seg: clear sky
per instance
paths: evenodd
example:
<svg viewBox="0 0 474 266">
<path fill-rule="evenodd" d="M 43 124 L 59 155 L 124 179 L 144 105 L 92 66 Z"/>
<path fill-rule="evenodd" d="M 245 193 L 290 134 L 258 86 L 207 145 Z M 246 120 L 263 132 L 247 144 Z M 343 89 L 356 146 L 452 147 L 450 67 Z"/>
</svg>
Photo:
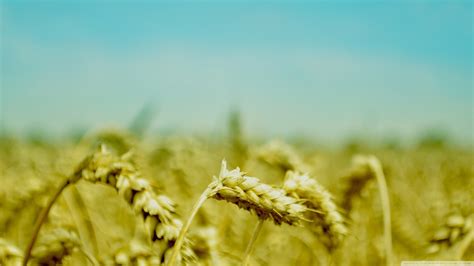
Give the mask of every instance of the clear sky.
<svg viewBox="0 0 474 266">
<path fill-rule="evenodd" d="M 459 140 L 473 141 L 473 10 L 472 1 L 371 1 L 267 2 L 253 3 L 249 1 L 193 2 L 57 1 L 1 1 L 1 125 L 10 131 L 21 132 L 38 128 L 55 133 L 63 133 L 75 127 L 96 127 L 102 124 L 127 125 L 145 104 L 152 104 L 159 111 L 153 123 L 153 129 L 175 129 L 183 131 L 218 132 L 225 130 L 227 115 L 231 109 L 240 109 L 248 134 L 272 136 L 299 134 L 331 140 L 339 140 L 354 133 L 375 136 L 397 136 L 410 138 L 429 128 L 442 128 Z"/>
</svg>

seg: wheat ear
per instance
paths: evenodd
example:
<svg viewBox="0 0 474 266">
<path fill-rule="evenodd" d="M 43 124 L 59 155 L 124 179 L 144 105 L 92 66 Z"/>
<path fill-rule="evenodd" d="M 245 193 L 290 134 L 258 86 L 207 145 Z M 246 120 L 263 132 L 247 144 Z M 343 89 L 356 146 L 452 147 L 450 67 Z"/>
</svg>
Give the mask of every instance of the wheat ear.
<svg viewBox="0 0 474 266">
<path fill-rule="evenodd" d="M 155 193 L 150 184 L 147 180 L 140 177 L 140 174 L 128 160 L 131 154 L 126 154 L 121 157 L 116 156 L 108 151 L 105 146 L 101 146 L 100 150 L 94 154 L 80 172 L 81 177 L 86 180 L 94 183 L 99 182 L 114 187 L 118 192 L 136 212 L 141 214 L 151 238 L 157 244 L 164 244 L 162 258 L 162 262 L 165 262 L 169 256 L 180 231 L 182 226 L 182 221 L 176 215 L 174 202 L 166 196 Z M 185 244 L 183 249 L 180 249 L 180 259 L 187 261 L 192 261 L 196 258 L 190 246 L 190 240 L 184 239 Z"/>
<path fill-rule="evenodd" d="M 351 212 L 353 206 L 353 202 L 354 198 L 358 197 L 369 181 L 373 180 L 374 178 L 373 172 L 370 167 L 368 163 L 367 157 L 362 155 L 357 155 L 352 158 L 352 163 L 351 168 L 348 174 L 344 178 L 345 188 L 343 194 L 342 201 L 341 205 L 347 215 Z"/>
<path fill-rule="evenodd" d="M 101 265 L 156 265 L 161 265 L 161 258 L 153 254 L 152 250 L 138 241 L 132 240 L 131 242 L 121 246 L 114 250 L 112 257 L 106 257 L 102 262 L 101 260 Z"/>
<path fill-rule="evenodd" d="M 192 233 L 191 238 L 194 244 L 193 249 L 200 262 L 204 265 L 218 265 L 222 264 L 219 257 L 218 250 L 218 233 L 216 227 L 207 226 L 205 227 L 199 227 Z"/>
<path fill-rule="evenodd" d="M 285 172 L 289 170 L 309 170 L 308 166 L 302 161 L 300 157 L 292 147 L 285 143 L 277 140 L 274 140 L 270 142 L 257 149 L 256 153 L 256 157 L 261 160 L 269 164 L 279 168 Z"/>
<path fill-rule="evenodd" d="M 64 228 L 54 228 L 44 233 L 40 238 L 37 245 L 32 251 L 32 258 L 35 263 L 39 265 L 44 265 L 52 262 L 57 263 L 61 263 L 64 257 L 69 255 L 78 250 L 79 250 L 80 242 L 79 238 L 75 232 Z"/>
<path fill-rule="evenodd" d="M 185 235 L 192 221 L 202 205 L 208 198 L 227 201 L 235 204 L 239 207 L 255 213 L 261 220 L 271 220 L 278 225 L 285 223 L 292 225 L 298 224 L 308 219 L 305 217 L 308 210 L 299 200 L 286 195 L 286 191 L 260 182 L 258 178 L 247 176 L 237 168 L 229 171 L 225 160 L 223 159 L 219 176 L 212 181 L 201 195 L 194 206 L 188 219 L 181 231 L 175 245 L 175 249 L 168 265 L 173 265 Z"/>
<path fill-rule="evenodd" d="M 455 259 L 460 261 L 465 251 L 473 239 L 474 233 L 473 223 L 474 219 L 474 215 L 469 216 L 465 217 L 459 214 L 453 214 L 448 216 L 444 225 L 436 230 L 430 240 L 430 244 L 427 249 L 427 253 L 431 254 L 438 253 L 445 247 L 451 249 L 455 248 Z"/>
<path fill-rule="evenodd" d="M 137 212 L 141 213 L 151 237 L 155 243 L 159 242 L 163 239 L 166 244 L 163 248 L 162 261 L 166 260 L 175 242 L 182 225 L 180 221 L 175 214 L 174 209 L 174 203 L 166 196 L 156 194 L 147 180 L 139 177 L 139 173 L 130 162 L 127 161 L 131 155 L 130 153 L 120 157 L 108 152 L 105 146 L 101 145 L 99 151 L 90 156 L 86 157 L 80 164 L 72 176 L 64 182 L 56 191 L 40 214 L 33 230 L 33 234 L 27 247 L 24 258 L 23 265 L 26 266 L 31 255 L 31 251 L 35 243 L 42 225 L 47 217 L 50 210 L 56 200 L 65 188 L 81 179 L 96 183 L 99 182 L 114 187 Z M 181 251 L 182 259 L 192 261 L 195 257 L 190 245 L 189 239 L 183 239 L 186 245 Z"/>
<path fill-rule="evenodd" d="M 344 220 L 342 216 L 339 212 L 331 194 L 321 185 L 316 180 L 297 172 L 288 171 L 286 177 L 285 176 L 284 188 L 291 196 L 302 199 L 307 207 L 312 210 L 311 215 L 311 225 L 318 227 L 319 238 L 324 244 L 330 250 L 338 246 L 347 233 L 347 229 L 344 224 Z"/>
<path fill-rule="evenodd" d="M 262 183 L 258 178 L 247 176 L 237 168 L 230 171 L 227 169 L 225 160 L 223 161 L 220 176 L 213 181 L 209 186 L 211 190 L 209 197 L 219 200 L 224 200 L 235 204 L 241 208 L 249 211 L 253 211 L 260 219 L 273 221 L 277 225 L 284 223 L 291 225 L 299 224 L 303 221 L 307 220 L 306 216 L 308 209 L 302 204 L 300 200 L 294 198 L 286 195 L 286 191 L 282 189 L 273 187 L 269 185 Z"/>
</svg>

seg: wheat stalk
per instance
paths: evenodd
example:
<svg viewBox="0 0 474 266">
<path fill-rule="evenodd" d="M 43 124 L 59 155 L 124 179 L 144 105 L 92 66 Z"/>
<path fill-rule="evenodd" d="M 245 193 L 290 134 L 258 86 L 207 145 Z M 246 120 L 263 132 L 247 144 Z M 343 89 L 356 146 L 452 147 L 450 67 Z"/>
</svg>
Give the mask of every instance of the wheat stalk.
<svg viewBox="0 0 474 266">
<path fill-rule="evenodd" d="M 32 236 L 29 242 L 25 251 L 24 259 L 22 265 L 26 266 L 29 259 L 31 255 L 31 252 L 36 241 L 40 230 L 47 217 L 49 213 L 49 212 L 57 199 L 61 194 L 64 189 L 70 184 L 75 181 L 72 180 L 74 179 L 68 179 L 63 182 L 56 190 L 54 194 L 49 200 L 46 206 L 42 210 L 40 213 L 38 218 L 34 225 L 33 230 Z"/>
<path fill-rule="evenodd" d="M 188 230 L 193 219 L 204 202 L 209 198 L 226 201 L 235 204 L 241 208 L 254 213 L 262 220 L 271 220 L 278 225 L 285 223 L 291 225 L 299 224 L 303 221 L 307 220 L 306 214 L 309 210 L 296 199 L 286 195 L 286 191 L 260 182 L 258 178 L 247 176 L 237 168 L 229 171 L 225 160 L 223 159 L 219 176 L 212 179 L 214 179 L 203 192 L 194 206 L 188 219 L 185 225 L 182 229 L 175 245 L 176 247 L 170 260 L 168 265 L 174 265 L 174 262 L 185 235 Z"/>
<path fill-rule="evenodd" d="M 248 242 L 244 255 L 244 257 L 242 265 L 246 266 L 249 264 L 250 260 L 255 244 L 256 241 L 263 227 L 264 221 L 259 219 L 255 227 L 249 242 Z"/>
<path fill-rule="evenodd" d="M 354 196 L 358 195 L 368 182 L 373 179 L 376 179 L 377 183 L 383 212 L 384 246 L 386 255 L 385 260 L 387 265 L 393 265 L 393 257 L 391 223 L 391 215 L 389 198 L 385 175 L 384 175 L 382 166 L 378 158 L 372 155 L 362 156 L 364 155 L 358 155 L 353 158 L 353 164 L 351 172 L 348 178 L 350 186 L 347 189 L 344 195 L 343 206 L 347 212 L 350 212 L 352 205 L 352 201 Z"/>
<path fill-rule="evenodd" d="M 393 265 L 393 253 L 392 242 L 391 221 L 391 217 L 390 204 L 387 183 L 386 185 L 386 180 L 381 163 L 380 162 L 377 157 L 371 155 L 367 157 L 368 163 L 374 174 L 377 181 L 380 198 L 381 203 L 383 212 L 384 244 L 386 256 L 385 260 L 387 265 Z"/>
<path fill-rule="evenodd" d="M 344 219 L 338 211 L 336 205 L 333 201 L 332 195 L 321 185 L 314 179 L 297 172 L 289 171 L 285 177 L 284 188 L 291 196 L 304 200 L 304 204 L 313 211 L 311 214 L 311 227 L 315 226 L 319 228 L 318 232 L 319 238 L 326 246 L 330 250 L 338 246 L 347 233 L 347 229 L 344 223 Z"/>
</svg>

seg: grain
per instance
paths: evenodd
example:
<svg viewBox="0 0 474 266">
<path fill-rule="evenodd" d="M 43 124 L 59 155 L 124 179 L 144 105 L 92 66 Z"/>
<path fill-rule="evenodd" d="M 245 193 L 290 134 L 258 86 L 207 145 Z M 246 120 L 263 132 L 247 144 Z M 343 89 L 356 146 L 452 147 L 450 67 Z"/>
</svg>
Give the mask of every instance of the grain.
<svg viewBox="0 0 474 266">
<path fill-rule="evenodd" d="M 209 197 L 219 200 L 223 200 L 235 204 L 241 208 L 255 213 L 261 220 L 270 220 L 279 225 L 283 223 L 291 225 L 298 224 L 307 219 L 308 209 L 298 199 L 286 195 L 286 191 L 263 183 L 258 178 L 247 176 L 238 168 L 228 171 L 226 161 L 222 161 L 221 170 L 219 175 L 209 186 L 210 190 Z"/>
<path fill-rule="evenodd" d="M 245 210 L 255 213 L 261 221 L 270 220 L 279 226 L 283 223 L 291 225 L 298 225 L 303 221 L 307 221 L 306 216 L 309 210 L 295 198 L 286 196 L 286 191 L 260 182 L 258 178 L 247 176 L 238 168 L 228 171 L 226 160 L 222 160 L 220 172 L 218 177 L 213 177 L 213 180 L 201 195 L 191 211 L 191 213 L 176 242 L 176 248 L 170 260 L 169 265 L 174 265 L 176 255 L 184 240 L 185 235 L 189 228 L 192 221 L 202 205 L 209 198 L 213 198 L 217 200 L 223 200 L 232 203 Z"/>
<path fill-rule="evenodd" d="M 83 161 L 80 166 L 75 172 L 75 176 L 94 183 L 101 183 L 111 186 L 116 189 L 119 193 L 135 211 L 143 217 L 152 241 L 160 242 L 163 241 L 164 245 L 157 244 L 163 248 L 161 258 L 165 262 L 172 250 L 182 225 L 175 212 L 175 205 L 173 201 L 164 195 L 155 193 L 148 180 L 140 177 L 140 173 L 128 159 L 131 154 L 125 154 L 120 157 L 108 151 L 103 144 L 98 151 Z M 195 257 L 190 245 L 190 241 L 186 239 L 185 244 L 180 253 L 179 259 L 186 261 L 193 261 Z"/>
<path fill-rule="evenodd" d="M 54 229 L 48 230 L 43 234 L 41 234 L 37 244 L 32 252 L 32 262 L 37 265 L 54 265 L 61 264 L 66 257 L 79 250 L 80 242 L 79 238 L 75 232 L 69 229 L 59 227 Z"/>
<path fill-rule="evenodd" d="M 153 266 L 160 265 L 161 261 L 160 257 L 156 254 L 154 254 L 152 250 L 138 241 L 131 241 L 115 249 L 112 253 L 113 255 L 105 258 L 100 263 L 103 265 L 111 266 L 116 265 L 137 265 L 142 266 L 148 265 Z"/>
<path fill-rule="evenodd" d="M 281 141 L 277 140 L 273 140 L 255 150 L 256 159 L 257 158 L 269 164 L 281 169 L 284 172 L 291 170 L 308 171 L 309 167 L 303 162 L 297 152 L 289 145 Z"/>
<path fill-rule="evenodd" d="M 200 265 L 221 265 L 223 262 L 220 260 L 218 252 L 218 237 L 216 228 L 211 226 L 204 227 L 200 227 L 190 234 L 190 238 L 194 242 L 193 249 L 198 259 Z"/>
<path fill-rule="evenodd" d="M 360 196 L 362 191 L 366 186 L 368 182 L 374 179 L 374 175 L 366 157 L 361 155 L 353 156 L 351 168 L 347 174 L 343 177 L 344 183 L 346 187 L 343 193 L 341 206 L 347 214 L 352 210 L 353 202 L 356 198 Z"/>
<path fill-rule="evenodd" d="M 421 149 L 411 146 L 394 150 L 378 146 L 360 146 L 360 151 L 373 151 L 378 157 L 368 155 L 356 156 L 353 164 L 342 179 L 351 151 L 334 149 L 302 142 L 297 145 L 281 142 L 259 154 L 272 141 L 245 134 L 239 137 L 239 126 L 233 126 L 230 131 L 238 134 L 227 138 L 199 136 L 151 134 L 142 137 L 125 134 L 87 134 L 84 141 L 64 139 L 40 143 L 11 138 L 5 140 L 0 137 L 0 265 L 19 265 L 25 257 L 25 252 L 40 219 L 43 225 L 37 234 L 37 244 L 33 245 L 29 265 L 47 264 L 80 265 L 156 265 L 170 264 L 173 252 L 177 252 L 174 265 L 241 265 L 246 259 L 250 265 L 397 265 L 402 260 L 473 260 L 472 227 L 474 208 L 472 150 L 468 146 Z M 306 209 L 302 216 L 293 215 L 278 205 L 281 201 L 267 199 L 274 192 L 259 194 L 261 189 L 284 190 L 283 195 Z M 205 203 L 193 219 L 181 220 L 178 214 L 183 213 L 190 217 L 196 200 L 205 188 Z M 386 177 L 389 202 L 379 194 L 378 180 Z M 336 226 L 340 222 L 333 210 L 343 217 L 342 225 L 348 228 L 346 233 Z M 190 249 L 195 259 L 186 262 L 186 249 Z M 227 164 L 220 175 L 221 158 L 227 158 Z M 388 225 L 390 210 L 386 206 L 392 209 L 393 228 Z M 390 248 L 389 234 L 393 234 L 393 248 Z M 57 193 L 56 188 L 64 188 L 64 193 Z M 193 225 L 185 232 L 189 220 Z M 106 148 L 98 149 L 103 141 Z M 54 203 L 48 214 L 45 210 Z M 331 201 L 337 205 L 323 204 Z M 89 154 L 82 164 L 77 165 Z"/>
<path fill-rule="evenodd" d="M 292 197 L 304 200 L 304 204 L 307 208 L 312 210 L 310 218 L 311 220 L 310 226 L 317 233 L 318 237 L 325 245 L 330 250 L 338 246 L 347 234 L 347 229 L 344 224 L 344 220 L 342 216 L 339 212 L 336 205 L 333 200 L 333 196 L 321 185 L 316 180 L 311 178 L 307 175 L 292 171 L 289 171 L 285 177 L 284 188 Z"/>
<path fill-rule="evenodd" d="M 461 242 L 466 238 L 472 237 L 473 225 L 473 219 L 474 215 L 464 217 L 463 215 L 456 213 L 450 215 L 445 219 L 445 223 L 443 224 L 433 232 L 426 250 L 427 254 L 435 254 L 454 246 Z M 468 239 L 467 241 L 473 241 Z"/>
</svg>

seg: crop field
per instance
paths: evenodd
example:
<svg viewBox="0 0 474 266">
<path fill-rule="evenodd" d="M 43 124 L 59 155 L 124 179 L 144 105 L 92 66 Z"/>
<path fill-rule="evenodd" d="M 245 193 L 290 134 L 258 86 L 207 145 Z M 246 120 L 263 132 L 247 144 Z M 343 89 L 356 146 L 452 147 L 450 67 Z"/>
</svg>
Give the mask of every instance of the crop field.
<svg viewBox="0 0 474 266">
<path fill-rule="evenodd" d="M 355 147 L 343 149 L 319 149 L 310 145 L 286 143 L 280 140 L 248 141 L 238 132 L 222 138 L 179 135 L 165 136 L 144 139 L 125 130 L 104 129 L 87 134 L 77 141 L 63 140 L 52 142 L 30 141 L 4 137 L 1 142 L 0 158 L 0 265 L 191 265 L 399 265 L 402 260 L 473 260 L 474 179 L 472 150 L 443 146 L 396 148 Z"/>
</svg>

